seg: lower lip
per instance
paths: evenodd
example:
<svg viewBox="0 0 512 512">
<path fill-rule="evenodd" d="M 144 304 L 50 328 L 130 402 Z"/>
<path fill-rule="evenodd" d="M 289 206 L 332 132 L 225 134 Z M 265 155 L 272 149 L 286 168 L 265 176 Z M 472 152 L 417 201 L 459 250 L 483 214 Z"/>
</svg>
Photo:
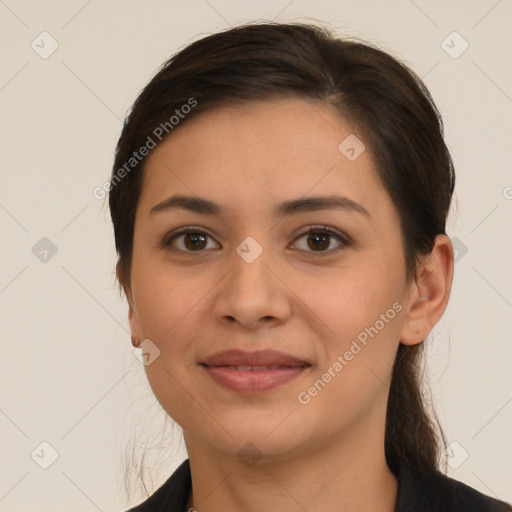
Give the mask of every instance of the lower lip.
<svg viewBox="0 0 512 512">
<path fill-rule="evenodd" d="M 298 367 L 290 367 L 271 370 L 245 371 L 240 371 L 224 366 L 211 367 L 211 366 L 202 365 L 211 377 L 218 383 L 225 387 L 234 391 L 248 393 L 254 393 L 266 391 L 291 381 L 307 370 L 308 366 Z"/>
</svg>

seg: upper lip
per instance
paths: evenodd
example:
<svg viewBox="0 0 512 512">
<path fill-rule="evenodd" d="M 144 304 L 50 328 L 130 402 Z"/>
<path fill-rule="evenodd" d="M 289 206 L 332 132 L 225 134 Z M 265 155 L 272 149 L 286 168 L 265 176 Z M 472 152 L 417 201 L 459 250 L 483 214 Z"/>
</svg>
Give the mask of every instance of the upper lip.
<svg viewBox="0 0 512 512">
<path fill-rule="evenodd" d="M 236 366 L 240 365 L 253 366 L 263 366 L 276 365 L 294 367 L 311 366 L 306 361 L 299 359 L 288 354 L 273 350 L 261 350 L 252 352 L 248 352 L 236 349 L 218 352 L 205 359 L 200 363 L 209 366 Z"/>
</svg>

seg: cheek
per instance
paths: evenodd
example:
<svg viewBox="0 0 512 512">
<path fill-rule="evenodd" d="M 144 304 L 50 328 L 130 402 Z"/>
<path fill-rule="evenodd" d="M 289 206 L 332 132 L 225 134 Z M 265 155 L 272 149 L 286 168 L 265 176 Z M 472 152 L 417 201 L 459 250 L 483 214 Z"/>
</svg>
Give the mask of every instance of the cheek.
<svg viewBox="0 0 512 512">
<path fill-rule="evenodd" d="M 180 339 L 176 334 L 187 322 L 187 317 L 194 314 L 194 309 L 198 304 L 208 288 L 196 279 L 189 277 L 185 279 L 175 277 L 179 269 L 165 268 L 156 263 L 145 266 L 133 271 L 132 281 L 133 285 L 134 300 L 136 305 L 142 335 L 150 339 L 162 349 L 165 348 L 166 342 L 170 339 L 178 341 Z"/>
<path fill-rule="evenodd" d="M 202 282 L 195 278 L 175 278 L 175 271 L 153 264 L 133 272 L 132 281 L 137 312 L 142 336 L 151 340 L 158 348 L 158 355 L 145 369 L 148 380 L 153 392 L 163 408 L 171 417 L 181 425 L 186 424 L 191 410 L 198 405 L 192 397 L 200 395 L 190 380 L 190 375 L 195 364 L 191 351 L 192 341 L 197 339 L 198 313 L 205 299 L 204 295 L 211 286 L 206 286 L 203 278 Z"/>
<path fill-rule="evenodd" d="M 352 273 L 351 277 L 340 281 L 338 287 L 332 284 L 329 292 L 311 299 L 323 304 L 318 314 L 328 328 L 320 340 L 323 352 L 321 362 L 310 380 L 302 391 L 301 399 L 305 401 L 310 400 L 311 408 L 306 407 L 306 414 L 310 415 L 312 422 L 317 421 L 314 416 L 322 411 L 338 411 L 336 417 L 327 428 L 337 429 L 340 425 L 358 421 L 385 403 L 384 398 L 388 391 L 401 328 L 403 306 L 400 302 L 399 288 L 389 279 L 379 281 Z"/>
<path fill-rule="evenodd" d="M 324 293 L 311 293 L 310 297 L 304 299 L 316 304 L 316 312 L 326 326 L 322 339 L 324 352 L 321 363 L 314 377 L 327 383 L 317 406 L 332 407 L 358 399 L 358 405 L 354 404 L 353 410 L 367 410 L 383 392 L 387 391 L 398 346 L 402 320 L 403 279 L 399 265 L 395 265 L 395 271 L 385 266 L 378 272 L 370 272 L 365 269 L 352 266 L 330 282 Z M 318 387 L 323 389 L 320 382 Z"/>
<path fill-rule="evenodd" d="M 324 281 L 311 281 L 308 286 L 301 285 L 301 299 L 313 310 L 324 325 L 325 338 L 334 341 L 351 339 L 380 320 L 381 316 L 385 314 L 386 330 L 390 331 L 391 324 L 395 324 L 394 329 L 396 333 L 397 305 L 393 310 L 393 304 L 400 301 L 403 296 L 402 280 L 398 271 L 382 266 L 380 272 L 378 266 L 369 264 L 365 261 L 360 267 L 353 265 L 332 274 Z"/>
</svg>

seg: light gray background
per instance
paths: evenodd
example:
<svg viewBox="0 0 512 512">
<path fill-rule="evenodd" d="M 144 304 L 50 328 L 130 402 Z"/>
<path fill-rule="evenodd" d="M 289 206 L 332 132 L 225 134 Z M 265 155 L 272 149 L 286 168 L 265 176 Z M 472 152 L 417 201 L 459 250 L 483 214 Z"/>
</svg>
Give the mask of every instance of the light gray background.
<svg viewBox="0 0 512 512">
<path fill-rule="evenodd" d="M 0 190 L 0 220 L 2 232 L 0 299 L 2 322 L 0 421 L 0 510 L 12 512 L 36 510 L 115 511 L 129 506 L 123 487 L 122 455 L 131 442 L 138 458 L 145 443 L 149 443 L 148 455 L 164 462 L 154 476 L 152 491 L 162 483 L 185 456 L 178 432 L 174 437 L 174 452 L 160 434 L 164 419 L 147 385 L 143 366 L 132 354 L 125 301 L 118 296 L 114 279 L 115 251 L 106 203 L 93 197 L 92 191 L 108 179 L 124 115 L 158 66 L 179 48 L 204 35 L 244 22 L 258 19 L 327 21 L 340 33 L 373 41 L 408 63 L 426 81 L 444 117 L 448 142 L 457 168 L 456 202 L 449 222 L 449 234 L 456 239 L 458 258 L 451 303 L 429 342 L 429 376 L 439 415 L 451 446 L 450 475 L 486 493 L 512 502 L 512 395 L 511 372 L 512 284 L 510 280 L 512 196 L 511 155 L 512 69 L 510 65 L 512 6 L 511 0 L 393 1 L 318 0 L 246 1 L 224 0 L 151 1 L 89 0 L 58 1 L 0 0 L 2 59 L 0 78 L 2 186 Z M 58 44 L 57 50 L 45 59 L 39 55 L 52 49 L 46 30 Z M 45 254 L 44 236 L 51 240 L 58 252 Z M 132 497 L 132 505 L 145 497 L 141 492 Z M 59 455 L 52 464 L 52 447 Z"/>
</svg>

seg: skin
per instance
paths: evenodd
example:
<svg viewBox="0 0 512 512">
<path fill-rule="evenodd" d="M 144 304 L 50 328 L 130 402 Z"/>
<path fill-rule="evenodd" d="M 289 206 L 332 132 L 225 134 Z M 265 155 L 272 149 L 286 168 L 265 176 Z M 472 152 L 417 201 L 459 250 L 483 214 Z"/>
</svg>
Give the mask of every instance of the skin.
<svg viewBox="0 0 512 512">
<path fill-rule="evenodd" d="M 224 107 L 188 120 L 150 153 L 136 215 L 131 280 L 124 285 L 129 302 L 129 321 L 133 336 L 151 340 L 161 353 L 146 369 L 150 385 L 163 408 L 182 428 L 191 466 L 193 493 L 188 503 L 200 512 L 329 510 L 393 512 L 398 485 L 385 460 L 384 447 L 385 412 L 393 363 L 398 345 L 421 343 L 441 317 L 447 305 L 453 274 L 453 250 L 448 236 L 438 235 L 433 252 L 419 263 L 416 279 L 407 282 L 399 215 L 377 175 L 369 146 L 355 161 L 349 161 L 337 148 L 351 132 L 365 139 L 329 105 L 294 98 Z M 216 384 L 198 363 L 207 356 L 232 347 L 250 351 L 268 348 L 283 351 L 308 362 L 312 366 L 294 380 L 265 392 L 250 395 L 237 393 Z M 298 394 L 309 389 L 366 328 L 373 325 L 397 302 L 402 308 L 307 405 L 298 402 Z M 352 210 L 328 209 L 275 218 L 272 209 L 280 201 L 340 194 L 364 207 L 370 216 Z M 179 210 L 150 214 L 151 208 L 174 194 L 205 197 L 221 204 L 226 211 L 214 216 Z M 180 237 L 165 248 L 158 246 L 167 234 L 189 226 L 209 235 L 199 250 Z M 256 260 L 248 264 L 235 250 L 247 236 L 253 237 L 264 250 Z M 309 229 L 327 226 L 351 239 L 347 245 L 330 236 L 318 247 L 307 233 Z M 250 442 L 260 457 L 254 465 L 247 464 L 236 454 Z"/>
</svg>

